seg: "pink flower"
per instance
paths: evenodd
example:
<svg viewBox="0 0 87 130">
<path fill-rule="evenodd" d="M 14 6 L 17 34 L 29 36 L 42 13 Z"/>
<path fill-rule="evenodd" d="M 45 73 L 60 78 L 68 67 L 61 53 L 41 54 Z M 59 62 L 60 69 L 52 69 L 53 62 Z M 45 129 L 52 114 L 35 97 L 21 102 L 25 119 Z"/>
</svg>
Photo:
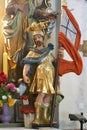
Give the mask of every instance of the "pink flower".
<svg viewBox="0 0 87 130">
<path fill-rule="evenodd" d="M 6 88 L 10 89 L 13 93 L 16 89 L 14 84 L 12 83 L 8 83 L 6 86 Z"/>
</svg>

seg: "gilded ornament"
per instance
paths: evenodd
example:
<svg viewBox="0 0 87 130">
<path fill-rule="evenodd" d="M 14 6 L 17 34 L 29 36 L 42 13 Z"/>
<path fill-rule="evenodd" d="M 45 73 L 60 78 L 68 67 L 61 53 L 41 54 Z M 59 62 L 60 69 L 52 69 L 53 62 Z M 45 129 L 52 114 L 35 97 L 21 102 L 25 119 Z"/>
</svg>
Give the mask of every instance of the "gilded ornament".
<svg viewBox="0 0 87 130">
<path fill-rule="evenodd" d="M 87 58 L 87 40 L 83 40 L 83 44 L 81 46 L 80 44 L 80 49 L 78 50 L 82 51 L 84 57 L 85 55 Z"/>
<path fill-rule="evenodd" d="M 67 1 L 65 0 L 62 1 L 62 6 L 67 6 Z"/>
</svg>

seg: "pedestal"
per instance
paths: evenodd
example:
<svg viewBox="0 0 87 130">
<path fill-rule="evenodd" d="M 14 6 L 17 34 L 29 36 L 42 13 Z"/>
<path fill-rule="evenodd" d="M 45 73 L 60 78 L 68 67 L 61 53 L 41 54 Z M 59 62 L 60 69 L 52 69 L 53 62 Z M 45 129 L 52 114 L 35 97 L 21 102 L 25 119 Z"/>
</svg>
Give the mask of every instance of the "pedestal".
<svg viewBox="0 0 87 130">
<path fill-rule="evenodd" d="M 32 122 L 34 119 L 34 114 L 30 113 L 28 114 L 24 114 L 24 126 L 27 128 L 32 128 Z"/>
</svg>

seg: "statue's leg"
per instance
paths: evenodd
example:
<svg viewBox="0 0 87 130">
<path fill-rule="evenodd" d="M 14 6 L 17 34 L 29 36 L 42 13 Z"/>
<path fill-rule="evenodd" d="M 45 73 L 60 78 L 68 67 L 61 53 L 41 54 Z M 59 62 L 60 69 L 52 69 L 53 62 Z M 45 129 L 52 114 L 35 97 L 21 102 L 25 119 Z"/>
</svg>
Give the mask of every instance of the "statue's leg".
<svg viewBox="0 0 87 130">
<path fill-rule="evenodd" d="M 48 113 L 49 107 L 49 103 L 43 103 L 43 123 L 45 124 L 49 124 L 50 122 L 50 120 L 48 118 Z"/>
<path fill-rule="evenodd" d="M 33 122 L 31 123 L 39 125 L 40 124 L 39 120 L 40 116 L 41 104 L 42 103 L 36 102 L 34 103 L 35 107 L 35 117 Z"/>
</svg>

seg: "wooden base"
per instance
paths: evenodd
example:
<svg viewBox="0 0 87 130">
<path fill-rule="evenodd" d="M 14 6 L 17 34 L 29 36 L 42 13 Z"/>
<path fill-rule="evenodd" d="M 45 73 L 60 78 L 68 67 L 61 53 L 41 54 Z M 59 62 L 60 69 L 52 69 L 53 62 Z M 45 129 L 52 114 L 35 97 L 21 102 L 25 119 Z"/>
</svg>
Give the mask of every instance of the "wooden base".
<svg viewBox="0 0 87 130">
<path fill-rule="evenodd" d="M 51 127 L 59 129 L 58 128 L 58 124 L 52 124 L 52 126 L 49 125 L 51 124 L 39 124 L 41 125 L 36 124 L 32 124 L 32 128 L 37 129 L 42 128 L 46 128 L 44 129 L 48 128 L 52 128 Z"/>
</svg>

